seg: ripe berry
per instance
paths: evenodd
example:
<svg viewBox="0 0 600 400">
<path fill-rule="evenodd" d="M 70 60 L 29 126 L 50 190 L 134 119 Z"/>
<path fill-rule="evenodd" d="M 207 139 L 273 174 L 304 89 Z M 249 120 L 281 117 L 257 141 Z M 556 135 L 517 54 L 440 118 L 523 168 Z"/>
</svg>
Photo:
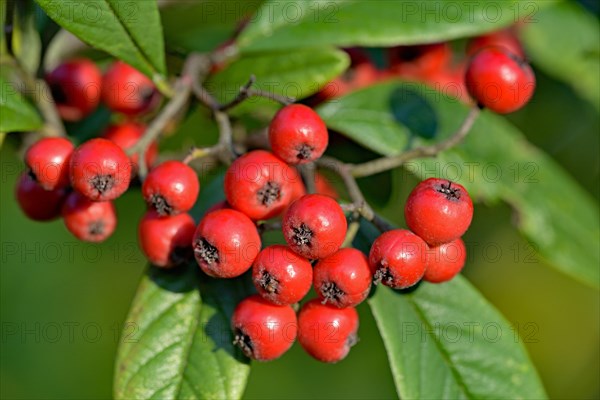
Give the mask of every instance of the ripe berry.
<svg viewBox="0 0 600 400">
<path fill-rule="evenodd" d="M 30 146 L 25 154 L 25 162 L 30 170 L 30 174 L 40 186 L 47 190 L 51 190 L 65 188 L 69 185 L 69 159 L 75 146 L 67 139 L 60 137 L 47 137 L 39 140 Z"/>
<path fill-rule="evenodd" d="M 67 198 L 62 208 L 62 215 L 66 227 L 74 236 L 81 240 L 91 242 L 101 242 L 108 238 L 114 231 L 116 227 L 117 220 L 115 207 L 111 201 L 92 201 L 84 196 L 76 192 L 72 192 Z"/>
<path fill-rule="evenodd" d="M 241 301 L 236 307 L 233 313 L 231 324 L 234 335 L 234 344 L 238 346 L 247 357 L 260 361 L 268 361 L 273 360 L 281 356 L 291 347 L 297 336 L 297 325 L 295 311 L 288 305 L 275 305 L 257 295 L 253 295 Z"/>
<path fill-rule="evenodd" d="M 233 208 L 242 212 L 254 220 L 268 219 L 279 215 L 289 205 L 294 191 L 292 186 L 301 179 L 295 169 L 289 166 L 269 152 L 261 150 L 256 150 L 243 155 L 232 163 L 225 176 L 224 189 L 227 201 Z"/>
<path fill-rule="evenodd" d="M 525 53 L 521 44 L 512 29 L 509 28 L 500 30 L 483 35 L 472 38 L 467 45 L 467 55 L 472 56 L 480 50 L 489 46 L 501 47 L 515 55 L 523 59 L 525 58 Z"/>
<path fill-rule="evenodd" d="M 121 61 L 115 61 L 104 76 L 102 91 L 102 100 L 109 109 L 131 116 L 138 115 L 151 111 L 157 106 L 160 100 L 160 95 L 150 79 L 129 65 Z"/>
<path fill-rule="evenodd" d="M 371 85 L 378 80 L 379 72 L 365 51 L 359 48 L 344 49 L 350 58 L 351 63 L 350 68 L 346 70 L 343 74 L 335 78 L 324 87 L 321 90 L 316 96 L 317 100 L 323 101 L 332 98 L 342 96 L 357 89 Z"/>
<path fill-rule="evenodd" d="M 432 246 L 450 242 L 462 236 L 468 228 L 471 222 L 473 214 L 473 205 L 468 193 L 464 187 L 451 181 L 435 178 L 429 178 L 416 186 L 410 194 L 405 205 L 405 216 L 407 227 Z"/>
<path fill-rule="evenodd" d="M 146 202 L 162 216 L 173 215 L 189 211 L 194 205 L 199 194 L 200 186 L 197 175 L 192 168 L 180 161 L 167 161 L 162 163 L 150 171 L 143 184 L 142 189 L 142 193 Z"/>
<path fill-rule="evenodd" d="M 134 122 L 125 122 L 121 124 L 109 126 L 105 131 L 102 136 L 118 145 L 122 149 L 125 151 L 134 146 L 140 139 L 143 136 L 146 126 L 142 124 Z M 150 168 L 154 163 L 156 159 L 158 151 L 158 146 L 156 142 L 152 142 L 145 153 L 145 161 L 148 168 Z M 138 169 L 138 162 L 139 154 L 131 154 L 130 159 L 133 165 L 134 173 L 136 173 Z"/>
<path fill-rule="evenodd" d="M 439 283 L 451 280 L 455 276 L 460 272 L 464 265 L 466 260 L 466 249 L 463 239 L 459 238 L 451 242 L 430 248 L 427 253 L 426 266 L 426 270 L 423 279 L 429 282 L 435 283 Z"/>
<path fill-rule="evenodd" d="M 194 255 L 199 266 L 208 276 L 223 278 L 231 278 L 241 275 L 250 268 L 261 248 L 261 240 L 255 225 L 247 216 L 240 212 L 230 209 L 222 209 L 205 215 L 198 225 L 193 239 Z"/>
<path fill-rule="evenodd" d="M 452 58 L 451 46 L 447 43 L 433 43 L 424 45 L 402 46 L 394 47 L 389 49 L 389 57 L 390 69 L 394 75 L 402 77 L 422 80 L 447 68 Z"/>
<path fill-rule="evenodd" d="M 368 295 L 371 286 L 372 276 L 367 258 L 362 252 L 353 248 L 342 248 L 332 255 L 322 259 L 315 265 L 314 272 L 313 284 L 316 291 L 322 300 L 323 304 L 328 303 L 338 308 L 353 307 L 365 300 Z"/>
<path fill-rule="evenodd" d="M 314 299 L 304 304 L 298 315 L 298 338 L 299 342 L 306 352 L 319 361 L 330 363 L 335 363 L 345 358 L 349 352 L 351 347 L 357 343 L 357 332 L 359 324 L 358 314 L 354 308 L 350 307 L 341 309 L 321 304 L 320 299 Z"/>
<path fill-rule="evenodd" d="M 282 305 L 297 303 L 307 294 L 311 287 L 313 271 L 310 262 L 291 251 L 287 246 L 279 245 L 273 245 L 265 248 L 258 255 L 253 264 L 252 271 L 252 278 L 255 286 L 259 294 L 264 298 L 272 303 Z"/>
<path fill-rule="evenodd" d="M 503 114 L 513 112 L 523 107 L 532 97 L 535 87 L 535 77 L 533 71 L 529 65 L 519 57 L 500 47 L 489 47 L 481 50 L 474 55 L 468 65 L 466 73 L 466 85 L 471 96 L 481 105 L 495 112 Z"/>
<path fill-rule="evenodd" d="M 141 248 L 145 255 L 152 264 L 161 267 L 172 267 L 178 265 L 187 260 L 192 256 L 192 240 L 196 227 L 194 220 L 189 214 L 183 213 L 169 217 L 160 217 L 156 211 L 150 210 L 144 216 L 140 222 L 138 232 L 138 236 Z"/>
<path fill-rule="evenodd" d="M 17 201 L 22 211 L 31 219 L 37 221 L 48 221 L 56 218 L 60 215 L 60 211 L 66 195 L 65 189 L 46 190 L 39 185 L 28 173 L 23 173 L 17 182 L 15 193 Z"/>
<path fill-rule="evenodd" d="M 346 235 L 347 225 L 346 219 L 342 209 L 336 201 L 329 197 L 317 194 L 310 194 L 302 197 L 290 206 L 283 217 L 283 231 L 285 239 L 291 249 L 301 256 L 310 259 L 318 259 L 326 257 L 336 252 L 340 247 Z"/>
<path fill-rule="evenodd" d="M 79 121 L 96 109 L 99 103 L 102 83 L 102 79 L 101 72 L 92 61 L 85 59 L 76 59 L 64 63 L 45 76 L 60 115 L 65 121 Z"/>
<path fill-rule="evenodd" d="M 369 262 L 376 284 L 380 282 L 389 287 L 396 289 L 404 289 L 412 286 L 419 282 L 425 273 L 427 245 L 422 239 L 408 230 L 396 229 L 384 233 L 375 240 L 372 245 L 369 256 Z"/>
<path fill-rule="evenodd" d="M 299 104 L 294 104 L 283 107 L 274 117 L 269 127 L 269 140 L 274 154 L 288 163 L 293 164 L 298 164 L 307 163 L 319 158 L 324 152 L 328 143 L 328 135 L 327 128 L 325 124 L 316 112 L 309 107 Z"/>
<path fill-rule="evenodd" d="M 125 192 L 129 186 L 131 174 L 131 167 L 130 160 L 121 148 L 109 140 L 101 138 L 94 138 L 84 143 L 74 150 L 70 160 L 70 178 L 73 188 L 90 199 L 96 201 L 105 201 L 115 199 Z"/>
</svg>

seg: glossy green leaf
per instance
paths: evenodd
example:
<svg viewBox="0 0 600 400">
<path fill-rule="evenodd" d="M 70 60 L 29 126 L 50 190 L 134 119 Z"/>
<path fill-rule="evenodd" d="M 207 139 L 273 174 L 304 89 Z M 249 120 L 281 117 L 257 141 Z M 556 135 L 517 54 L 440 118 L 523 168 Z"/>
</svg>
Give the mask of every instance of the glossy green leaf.
<svg viewBox="0 0 600 400">
<path fill-rule="evenodd" d="M 600 253 L 597 248 L 600 241 L 599 217 L 597 205 L 585 191 L 551 158 L 527 142 L 521 133 L 504 118 L 484 111 L 476 122 L 466 140 L 455 148 L 442 153 L 435 159 L 412 160 L 405 168 L 422 178 L 434 175 L 457 181 L 465 185 L 474 199 L 489 202 L 502 200 L 513 206 L 518 215 L 517 222 L 518 228 L 537 249 L 540 255 L 560 271 L 584 283 L 596 288 L 600 285 Z M 446 138 L 459 127 L 467 113 L 467 107 L 460 103 L 422 85 L 397 82 L 390 82 L 358 91 L 320 107 L 318 111 L 328 125 L 335 128 L 359 143 L 382 154 L 392 154 L 402 152 L 406 140 L 400 128 L 393 132 L 389 127 L 392 111 L 387 100 L 398 88 L 408 87 L 418 91 L 434 109 L 439 128 L 435 140 Z M 370 119 L 368 129 L 363 125 L 341 124 L 340 120 L 355 112 L 376 113 L 381 117 Z M 415 140 L 415 145 L 426 143 L 423 139 Z M 378 130 L 390 133 L 377 135 Z"/>
<path fill-rule="evenodd" d="M 483 0 L 475 2 L 471 1 L 379 1 L 375 2 L 360 0 L 307 0 L 298 2 L 293 0 L 274 0 L 266 2 L 257 12 L 239 38 L 238 43 L 242 51 L 253 51 L 331 45 L 346 47 L 359 45 L 364 46 L 389 46 L 437 42 L 484 33 L 513 23 L 520 17 L 527 17 L 528 13 L 535 12 L 539 6 L 537 2 L 522 4 L 512 0 L 508 1 Z"/>
<path fill-rule="evenodd" d="M 231 100 L 248 80 L 251 74 L 255 74 L 256 80 L 254 87 L 276 93 L 301 99 L 315 93 L 328 82 L 347 68 L 349 64 L 348 56 L 342 51 L 332 48 L 315 48 L 315 49 L 290 52 L 281 52 L 254 54 L 242 57 L 230 65 L 224 70 L 211 77 L 206 84 L 207 88 L 221 101 Z M 265 103 L 261 99 L 251 98 L 240 107 L 250 107 Z"/>
<path fill-rule="evenodd" d="M 587 99 L 600 109 L 600 42 L 598 38 L 600 26 L 597 18 L 575 2 L 560 2 L 537 13 L 535 23 L 524 24 L 521 37 L 526 47 L 527 53 L 535 65 L 554 77 L 564 81 L 571 85 L 581 96 Z"/>
<path fill-rule="evenodd" d="M 465 279 L 459 275 L 449 282 L 441 284 L 420 283 L 417 287 L 405 292 L 395 291 L 383 286 L 377 288 L 369 303 L 387 351 L 390 365 L 399 396 L 405 399 L 541 399 L 546 397 L 542 384 L 516 331 L 490 303 Z M 367 251 L 378 233 L 371 225 L 363 223 L 353 245 Z"/>
<path fill-rule="evenodd" d="M 251 16 L 263 1 L 229 0 L 222 1 L 202 0 L 191 1 L 185 0 L 175 0 L 167 3 L 160 11 L 165 37 L 165 43 L 168 48 L 187 53 L 193 51 L 204 52 L 212 50 L 232 37 L 244 19 Z"/>
<path fill-rule="evenodd" d="M 50 18 L 88 44 L 104 51 L 122 60 L 136 68 L 154 80 L 161 87 L 166 71 L 162 29 L 156 1 L 152 0 L 136 2 L 125 2 L 117 0 L 92 0 L 88 1 L 78 0 L 61 2 L 52 0 L 36 0 Z"/>
<path fill-rule="evenodd" d="M 248 294 L 248 286 L 242 278 L 227 280 L 209 279 L 201 275 L 194 262 L 185 268 L 173 271 L 151 267 L 148 273 L 142 280 L 125 324 L 117 357 L 114 384 L 114 396 L 119 399 L 144 398 L 237 399 L 242 396 L 250 369 L 248 361 L 232 343 L 233 337 L 230 327 L 230 317 L 237 302 Z"/>
<path fill-rule="evenodd" d="M 1 65 L 0 82 L 0 132 L 29 131 L 35 130 L 43 127 L 43 122 L 35 107 L 24 98 L 19 91 L 20 87 L 18 83 L 12 79 L 10 66 L 5 65 Z"/>
</svg>

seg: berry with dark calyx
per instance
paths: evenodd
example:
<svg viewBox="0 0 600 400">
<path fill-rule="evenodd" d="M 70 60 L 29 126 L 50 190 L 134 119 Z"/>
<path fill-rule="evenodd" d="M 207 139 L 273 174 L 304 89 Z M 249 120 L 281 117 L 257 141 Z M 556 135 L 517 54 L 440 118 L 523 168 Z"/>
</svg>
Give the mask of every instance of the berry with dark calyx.
<svg viewBox="0 0 600 400">
<path fill-rule="evenodd" d="M 231 164 L 225 176 L 224 189 L 227 202 L 235 209 L 242 212 L 254 220 L 259 220 L 272 218 L 281 214 L 291 201 L 294 190 L 294 186 L 301 179 L 297 171 L 267 151 L 261 150 L 254 150 L 240 157 Z"/>
<path fill-rule="evenodd" d="M 145 200 L 150 207 L 158 212 L 160 216 L 174 215 L 189 211 L 194 205 L 198 197 L 200 186 L 198 178 L 194 170 L 183 162 L 173 160 L 163 162 L 150 171 L 143 183 L 142 192 Z"/>
<path fill-rule="evenodd" d="M 209 276 L 221 278 L 231 278 L 241 275 L 250 268 L 261 248 L 261 240 L 255 225 L 246 215 L 238 211 L 230 209 L 223 209 L 206 214 L 200 222 L 194 235 L 193 242 L 194 255 L 199 266 Z"/>
<path fill-rule="evenodd" d="M 124 122 L 124 123 L 109 126 L 104 132 L 102 136 L 118 145 L 122 149 L 125 151 L 134 146 L 141 138 L 145 132 L 146 126 L 143 124 L 135 122 Z M 148 147 L 145 153 L 145 161 L 148 168 L 152 167 L 156 159 L 158 151 L 158 146 L 156 142 L 152 142 Z M 129 156 L 133 166 L 134 174 L 137 173 L 138 167 L 138 161 L 139 155 L 136 153 Z"/>
<path fill-rule="evenodd" d="M 326 148 L 328 143 L 328 134 L 326 125 L 315 111 L 309 107 L 299 104 L 293 104 L 284 107 L 277 113 L 271 122 L 269 128 L 269 139 L 273 153 L 283 160 L 290 164 L 301 164 L 310 162 L 316 160 L 322 155 Z"/>
<path fill-rule="evenodd" d="M 108 201 L 92 201 L 86 197 L 76 192 L 72 192 L 67 198 L 62 208 L 62 216 L 66 227 L 75 237 L 83 241 L 100 243 L 112 235 L 116 227 L 117 221 L 116 211 L 112 202 Z"/>
<path fill-rule="evenodd" d="M 159 267 L 164 267 L 168 268 L 176 266 L 186 261 L 192 257 L 192 241 L 196 226 L 192 217 L 188 213 L 183 213 L 169 217 L 161 217 L 155 210 L 150 210 L 144 216 L 140 222 L 138 232 L 138 237 L 141 248 L 145 255 L 151 263 Z"/>
<path fill-rule="evenodd" d="M 525 60 L 525 52 L 513 29 L 507 28 L 479 36 L 470 39 L 467 45 L 467 55 L 472 56 L 480 50 L 489 46 L 501 47 L 521 58 Z"/>
<path fill-rule="evenodd" d="M 152 81 L 139 71 L 127 64 L 121 61 L 115 61 L 105 74 L 103 79 L 102 94 L 102 99 L 106 106 L 113 111 L 122 113 L 129 116 L 133 116 L 146 113 L 156 108 L 160 101 L 160 95 Z"/>
<path fill-rule="evenodd" d="M 357 332 L 359 325 L 358 312 L 352 307 L 342 309 L 322 304 L 319 299 L 313 299 L 302 306 L 298 316 L 298 340 L 305 351 L 317 360 L 328 363 L 335 363 L 341 361 L 348 355 L 350 348 L 358 342 Z"/>
<path fill-rule="evenodd" d="M 46 75 L 46 79 L 59 114 L 61 118 L 67 121 L 79 121 L 96 109 L 100 101 L 102 82 L 102 76 L 100 71 L 96 65 L 90 60 L 84 59 L 75 59 L 62 64 Z"/>
<path fill-rule="evenodd" d="M 516 55 L 501 47 L 488 47 L 480 50 L 472 57 L 468 65 L 465 78 L 468 91 L 480 106 L 501 114 L 511 113 L 523 107 L 532 97 L 535 87 L 535 77 L 530 65 Z"/>
<path fill-rule="evenodd" d="M 449 243 L 430 248 L 427 253 L 426 265 L 426 269 L 423 280 L 433 283 L 439 283 L 448 281 L 455 277 L 463 268 L 466 260 L 466 248 L 463 239 L 459 238 Z"/>
<path fill-rule="evenodd" d="M 69 160 L 75 146 L 68 139 L 60 137 L 47 137 L 39 140 L 30 146 L 27 150 L 24 158 L 31 175 L 40 186 L 47 190 L 52 190 L 66 188 L 69 184 Z"/>
<path fill-rule="evenodd" d="M 297 325 L 296 314 L 290 305 L 276 305 L 269 302 L 258 295 L 253 295 L 241 301 L 236 307 L 232 316 L 231 324 L 234 335 L 234 342 L 248 358 L 260 361 L 269 361 L 280 357 L 291 347 L 297 336 Z"/>
<path fill-rule="evenodd" d="M 335 200 L 327 196 L 316 194 L 310 194 L 302 197 L 292 204 L 285 213 L 282 227 L 285 239 L 292 250 L 303 257 L 310 259 L 318 259 L 326 257 L 336 252 L 343 243 L 347 229 L 347 222 L 342 209 Z"/>
<path fill-rule="evenodd" d="M 252 271 L 252 276 L 253 282 L 259 294 L 271 303 L 282 305 L 297 303 L 307 294 L 311 287 L 313 271 L 310 262 L 304 258 L 299 256 L 290 250 L 287 246 L 279 245 L 273 245 L 265 248 L 258 255 L 253 264 Z"/>
<path fill-rule="evenodd" d="M 23 173 L 17 182 L 15 193 L 18 204 L 26 216 L 35 221 L 50 221 L 60 216 L 61 208 L 66 196 L 66 189 L 44 190 L 28 173 Z"/>
<path fill-rule="evenodd" d="M 372 245 L 369 256 L 369 264 L 373 275 L 375 284 L 381 283 L 394 289 L 406 289 L 418 283 L 424 275 L 426 267 L 427 244 L 419 237 L 408 230 L 396 229 L 384 233 L 375 240 Z"/>
<path fill-rule="evenodd" d="M 369 293 L 371 287 L 372 275 L 367 257 L 360 251 L 353 248 L 342 248 L 332 255 L 318 261 L 314 268 L 313 279 L 313 286 L 324 304 L 330 304 L 339 308 L 352 307 L 357 305 L 366 299 Z"/>
<path fill-rule="evenodd" d="M 416 186 L 410 194 L 405 205 L 405 217 L 408 228 L 432 246 L 450 242 L 462 236 L 470 225 L 473 215 L 473 206 L 471 198 L 465 188 L 459 184 L 447 180 L 436 178 L 429 178 Z"/>
<path fill-rule="evenodd" d="M 94 201 L 105 201 L 117 198 L 128 189 L 131 176 L 131 167 L 130 160 L 122 149 L 111 141 L 101 138 L 94 138 L 82 144 L 75 149 L 71 156 L 69 169 L 71 184 L 75 190 Z"/>
</svg>

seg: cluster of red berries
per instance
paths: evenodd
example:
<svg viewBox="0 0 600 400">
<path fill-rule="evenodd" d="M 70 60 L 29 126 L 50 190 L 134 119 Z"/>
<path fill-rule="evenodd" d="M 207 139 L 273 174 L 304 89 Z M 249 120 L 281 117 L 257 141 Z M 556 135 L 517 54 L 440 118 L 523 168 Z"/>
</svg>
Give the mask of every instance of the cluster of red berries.
<svg viewBox="0 0 600 400">
<path fill-rule="evenodd" d="M 109 126 L 100 138 L 91 139 L 76 148 L 68 139 L 60 137 L 44 138 L 31 145 L 24 156 L 28 172 L 22 175 L 17 183 L 16 194 L 19 204 L 26 215 L 35 220 L 46 221 L 62 216 L 66 226 L 78 239 L 93 242 L 102 242 L 113 233 L 117 221 L 115 208 L 112 201 L 125 192 L 138 171 L 138 154 L 128 157 L 125 151 L 137 143 L 146 129 L 145 125 L 130 119 L 148 112 L 157 105 L 160 97 L 152 82 L 137 70 L 120 61 L 113 62 L 103 77 L 98 68 L 91 60 L 77 59 L 60 65 L 46 76 L 59 113 L 64 120 L 75 121 L 82 119 L 97 108 L 101 96 L 108 108 L 115 112 L 124 114 L 128 119 L 117 125 Z M 154 163 L 158 151 L 156 143 L 152 143 L 147 149 L 144 161 L 148 167 Z"/>
<path fill-rule="evenodd" d="M 382 70 L 378 69 L 365 51 L 359 48 L 347 49 L 351 61 L 351 67 L 348 72 L 328 84 L 317 96 L 317 100 L 324 100 L 344 95 L 354 90 L 379 82 L 397 78 L 420 81 L 432 85 L 447 94 L 469 102 L 466 92 L 480 105 L 502 114 L 516 111 L 529 101 L 535 88 L 535 78 L 532 70 L 525 61 L 525 53 L 516 35 L 516 27 L 512 27 L 473 38 L 466 45 L 466 60 L 460 55 L 453 54 L 452 48 L 448 42 L 422 45 L 390 47 L 385 52 L 386 68 Z M 453 58 L 459 58 L 460 62 L 455 62 Z"/>
</svg>

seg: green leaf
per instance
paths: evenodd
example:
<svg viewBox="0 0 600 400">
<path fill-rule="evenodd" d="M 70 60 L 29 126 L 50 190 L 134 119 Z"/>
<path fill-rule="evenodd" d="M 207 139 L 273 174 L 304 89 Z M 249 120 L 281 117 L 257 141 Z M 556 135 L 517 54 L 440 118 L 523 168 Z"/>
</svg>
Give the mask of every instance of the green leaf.
<svg viewBox="0 0 600 400">
<path fill-rule="evenodd" d="M 141 71 L 155 81 L 160 89 L 164 82 L 166 70 L 162 29 L 156 1 L 152 0 L 136 2 L 124 2 L 117 0 L 76 0 L 64 2 L 58 2 L 54 0 L 36 0 L 50 18 L 88 44 L 104 51 L 122 60 Z"/>
<path fill-rule="evenodd" d="M 332 48 L 316 48 L 308 50 L 302 50 L 291 52 L 280 52 L 255 54 L 242 57 L 231 64 L 224 70 L 211 77 L 206 84 L 207 88 L 221 101 L 231 100 L 248 80 L 251 74 L 255 74 L 256 82 L 253 87 L 301 99 L 315 93 L 323 86 L 346 69 L 349 65 L 348 56 L 342 51 Z M 266 101 L 254 98 L 247 101 L 241 107 L 253 107 Z"/>
<path fill-rule="evenodd" d="M 530 2 L 524 6 L 513 0 L 500 2 L 495 0 L 445 2 L 441 1 L 383 1 L 373 2 L 361 0 L 305 0 L 300 2 L 293 0 L 273 0 L 265 2 L 239 37 L 238 43 L 242 51 L 254 51 L 330 45 L 346 47 L 355 46 L 385 46 L 429 43 L 476 35 L 497 29 L 515 22 L 524 12 L 524 8 L 533 7 L 535 12 L 538 6 L 538 2 Z"/>
<path fill-rule="evenodd" d="M 408 399 L 540 399 L 546 397 L 539 378 L 516 331 L 503 317 L 466 279 L 459 275 L 449 282 L 437 285 L 423 282 L 409 291 L 395 291 L 383 286 L 377 288 L 369 303 L 387 351 L 390 365 L 399 396 Z M 354 243 L 366 252 L 379 233 L 370 225 L 363 222 Z"/>
<path fill-rule="evenodd" d="M 560 2 L 539 12 L 536 16 L 536 22 L 524 24 L 521 36 L 530 57 L 535 65 L 550 75 L 568 83 L 582 96 L 594 104 L 596 108 L 600 110 L 600 42 L 597 37 L 600 27 L 598 19 L 575 2 Z"/>
<path fill-rule="evenodd" d="M 167 3 L 160 11 L 164 31 L 166 46 L 185 53 L 193 51 L 204 52 L 212 50 L 232 37 L 244 19 L 251 16 L 260 5 L 262 1 L 228 0 L 219 2 L 204 0 L 191 2 L 187 0 L 178 0 Z"/>
<path fill-rule="evenodd" d="M 2 65 L 0 76 L 0 131 L 5 133 L 17 131 L 30 131 L 38 129 L 43 126 L 43 122 L 35 107 L 24 98 L 19 92 L 19 84 L 11 77 L 12 69 L 7 65 Z"/>
<path fill-rule="evenodd" d="M 248 361 L 232 343 L 233 335 L 230 329 L 230 317 L 237 302 L 248 294 L 249 286 L 242 278 L 227 280 L 210 279 L 200 275 L 198 267 L 193 262 L 182 270 L 162 270 L 152 266 L 141 282 L 125 325 L 118 352 L 114 384 L 114 394 L 117 399 L 142 398 L 235 399 L 242 396 L 250 369 Z"/>
<path fill-rule="evenodd" d="M 483 112 L 473 126 L 472 131 L 464 142 L 455 148 L 442 153 L 435 159 L 421 159 L 412 161 L 404 167 L 422 178 L 434 175 L 457 181 L 466 186 L 474 199 L 489 202 L 502 200 L 513 206 L 518 215 L 517 222 L 518 228 L 530 242 L 536 245 L 539 253 L 548 263 L 564 273 L 590 286 L 598 288 L 600 281 L 600 252 L 597 247 L 600 242 L 599 216 L 596 203 L 553 159 L 527 142 L 521 133 L 505 119 L 489 112 Z M 401 129 L 394 131 L 389 128 L 392 112 L 388 100 L 396 91 L 407 87 L 417 91 L 434 108 L 438 126 L 436 140 L 446 138 L 459 127 L 468 112 L 466 106 L 423 85 L 411 83 L 389 82 L 359 91 L 321 106 L 318 111 L 328 125 L 335 128 L 362 145 L 385 155 L 400 153 L 407 139 Z M 365 114 L 376 113 L 379 118 L 373 118 L 363 125 L 340 124 L 340 119 L 359 110 Z M 417 138 L 415 145 L 432 142 Z M 387 131 L 386 135 L 375 135 L 376 131 Z"/>
<path fill-rule="evenodd" d="M 26 71 L 35 77 L 40 62 L 41 48 L 41 41 L 40 36 L 36 29 L 35 22 L 35 3 L 29 1 L 20 1 L 16 3 L 16 17 L 14 21 L 13 38 L 13 50 L 14 54 Z"/>
</svg>

